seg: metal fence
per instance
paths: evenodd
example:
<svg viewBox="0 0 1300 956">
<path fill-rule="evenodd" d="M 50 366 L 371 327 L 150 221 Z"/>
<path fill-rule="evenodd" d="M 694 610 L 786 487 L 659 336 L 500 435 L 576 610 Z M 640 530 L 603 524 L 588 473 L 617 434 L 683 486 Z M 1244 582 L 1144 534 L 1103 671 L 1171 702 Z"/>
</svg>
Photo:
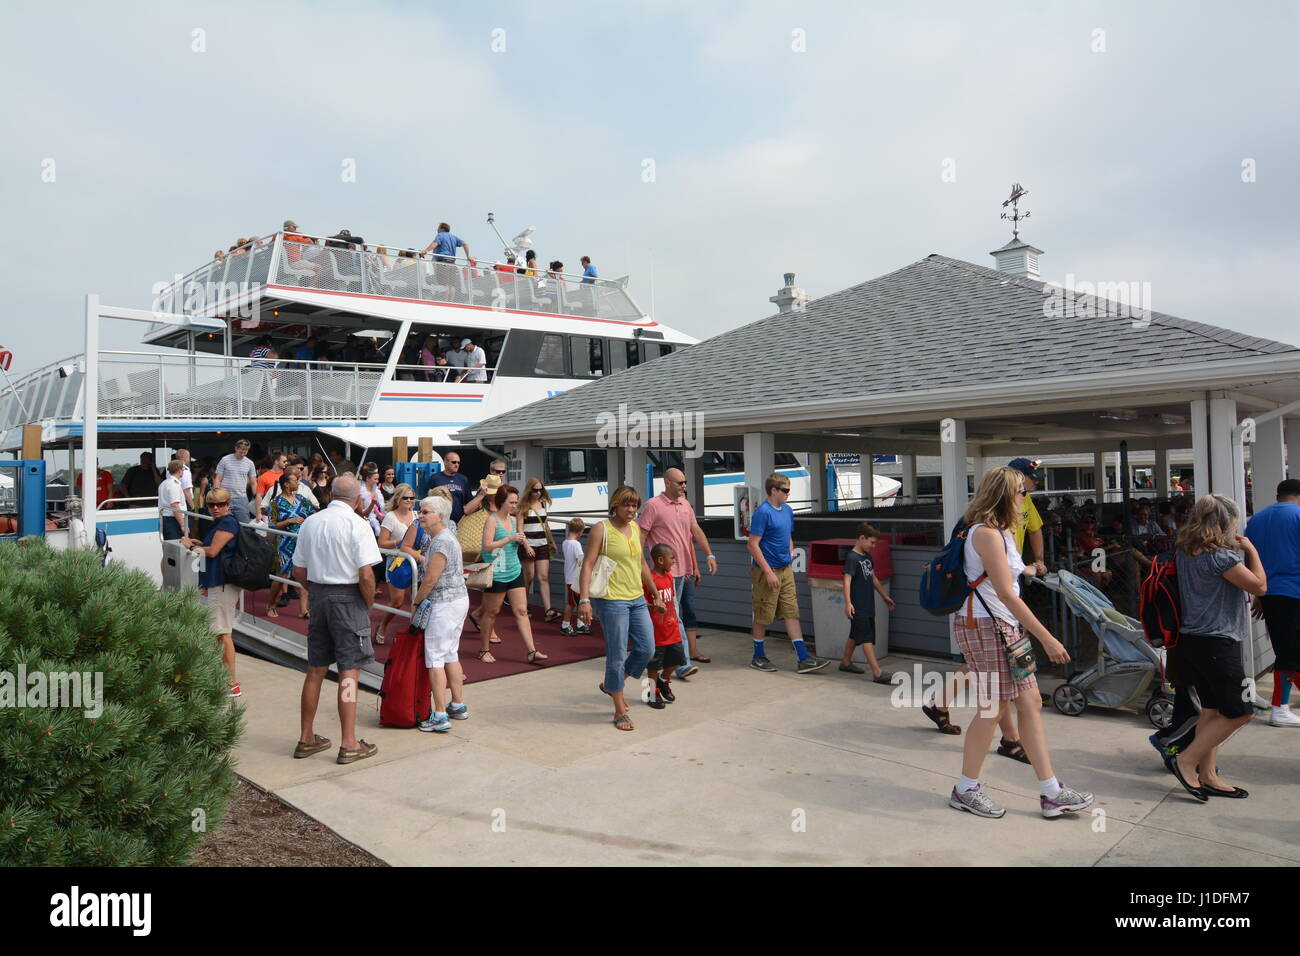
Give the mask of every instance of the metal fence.
<svg viewBox="0 0 1300 956">
<path fill-rule="evenodd" d="M 210 262 L 165 287 L 155 298 L 154 310 L 202 315 L 224 314 L 244 296 L 264 285 L 290 286 L 303 289 L 400 298 L 502 309 L 637 322 L 645 317 L 627 293 L 623 281 L 559 274 L 523 275 L 516 265 L 486 259 L 441 261 L 442 257 L 420 256 L 409 250 L 379 253 L 380 245 L 349 246 L 338 240 L 307 236 L 308 242 L 287 241 L 279 233 L 241 247 L 219 261 Z"/>
</svg>

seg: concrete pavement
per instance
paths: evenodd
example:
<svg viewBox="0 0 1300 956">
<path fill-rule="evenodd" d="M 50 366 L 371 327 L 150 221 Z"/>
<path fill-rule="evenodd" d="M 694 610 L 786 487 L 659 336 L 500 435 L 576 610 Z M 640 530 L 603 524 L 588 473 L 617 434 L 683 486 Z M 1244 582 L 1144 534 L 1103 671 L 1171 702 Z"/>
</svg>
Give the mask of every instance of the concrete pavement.
<svg viewBox="0 0 1300 956">
<path fill-rule="evenodd" d="M 688 682 L 673 682 L 679 700 L 661 712 L 633 702 L 634 732 L 613 729 L 609 700 L 598 692 L 603 661 L 577 663 L 470 685 L 465 695 L 473 716 L 445 736 L 379 727 L 374 695 L 362 692 L 359 734 L 380 747 L 378 756 L 349 766 L 335 765 L 332 750 L 301 761 L 290 758 L 297 732 L 301 673 L 240 655 L 239 670 L 248 729 L 238 752 L 238 771 L 393 865 L 593 864 L 834 865 L 1292 865 L 1300 863 L 1300 816 L 1295 807 L 1300 730 L 1272 728 L 1260 717 L 1234 738 L 1219 758 L 1225 777 L 1251 791 L 1249 799 L 1196 803 L 1167 775 L 1146 739 L 1151 726 L 1137 713 L 1092 710 L 1074 719 L 1043 709 L 1057 777 L 1098 796 L 1092 811 L 1056 820 L 1041 819 L 1032 768 L 990 753 L 982 779 L 986 790 L 1009 811 L 1002 820 L 983 820 L 947 807 L 947 796 L 960 769 L 962 737 L 943 736 L 913 707 L 891 707 L 891 688 L 830 668 L 816 675 L 796 675 L 788 643 L 770 638 L 767 651 L 781 672 L 768 675 L 746 667 L 752 647 L 746 634 L 704 630 L 702 648 L 715 659 Z M 326 684 L 316 731 L 339 742 L 334 684 Z M 911 669 L 911 660 L 886 659 L 886 669 Z M 954 721 L 965 725 L 971 711 L 953 709 Z"/>
</svg>

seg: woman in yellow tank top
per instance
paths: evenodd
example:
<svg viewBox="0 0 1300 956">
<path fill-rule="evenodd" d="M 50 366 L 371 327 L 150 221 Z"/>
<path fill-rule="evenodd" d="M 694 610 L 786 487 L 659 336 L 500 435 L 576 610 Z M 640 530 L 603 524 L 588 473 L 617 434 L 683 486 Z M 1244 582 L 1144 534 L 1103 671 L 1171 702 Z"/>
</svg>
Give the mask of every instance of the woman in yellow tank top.
<svg viewBox="0 0 1300 956">
<path fill-rule="evenodd" d="M 654 652 L 653 625 L 647 608 L 646 593 L 654 595 L 654 607 L 662 613 L 664 606 L 644 558 L 639 527 L 634 520 L 641 503 L 640 495 L 630 486 L 621 486 L 610 495 L 609 520 L 595 525 L 590 533 L 580 574 L 579 617 L 583 624 L 590 625 L 594 611 L 600 618 L 606 645 L 606 671 L 600 690 L 614 701 L 614 724 L 620 730 L 634 730 L 623 688 L 625 675 L 638 680 Z M 591 599 L 589 591 L 593 570 L 601 554 L 616 562 L 604 597 Z M 629 637 L 634 645 L 631 653 L 627 649 Z"/>
</svg>

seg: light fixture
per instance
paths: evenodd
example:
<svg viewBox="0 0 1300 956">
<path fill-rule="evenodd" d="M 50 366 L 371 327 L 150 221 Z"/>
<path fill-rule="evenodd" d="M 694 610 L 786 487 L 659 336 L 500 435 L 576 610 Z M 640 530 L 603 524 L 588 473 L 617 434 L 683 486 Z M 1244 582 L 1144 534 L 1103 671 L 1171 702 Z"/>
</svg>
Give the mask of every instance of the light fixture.
<svg viewBox="0 0 1300 956">
<path fill-rule="evenodd" d="M 1134 421 L 1138 419 L 1138 411 L 1131 409 L 1109 409 L 1111 410 L 1100 411 L 1096 413 L 1096 417 L 1103 420 L 1126 421 Z"/>
</svg>

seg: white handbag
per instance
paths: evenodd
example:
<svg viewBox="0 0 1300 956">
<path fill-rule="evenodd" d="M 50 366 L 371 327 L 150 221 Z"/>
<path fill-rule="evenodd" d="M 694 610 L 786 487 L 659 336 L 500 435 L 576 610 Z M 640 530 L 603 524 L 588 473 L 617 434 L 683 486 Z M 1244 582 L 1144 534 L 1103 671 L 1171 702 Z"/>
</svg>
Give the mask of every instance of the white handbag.
<svg viewBox="0 0 1300 956">
<path fill-rule="evenodd" d="M 604 598 L 608 590 L 610 579 L 617 566 L 616 561 L 605 554 L 610 534 L 616 533 L 609 521 L 605 521 L 601 555 L 597 558 L 589 581 L 588 596 L 592 598 Z"/>
</svg>

